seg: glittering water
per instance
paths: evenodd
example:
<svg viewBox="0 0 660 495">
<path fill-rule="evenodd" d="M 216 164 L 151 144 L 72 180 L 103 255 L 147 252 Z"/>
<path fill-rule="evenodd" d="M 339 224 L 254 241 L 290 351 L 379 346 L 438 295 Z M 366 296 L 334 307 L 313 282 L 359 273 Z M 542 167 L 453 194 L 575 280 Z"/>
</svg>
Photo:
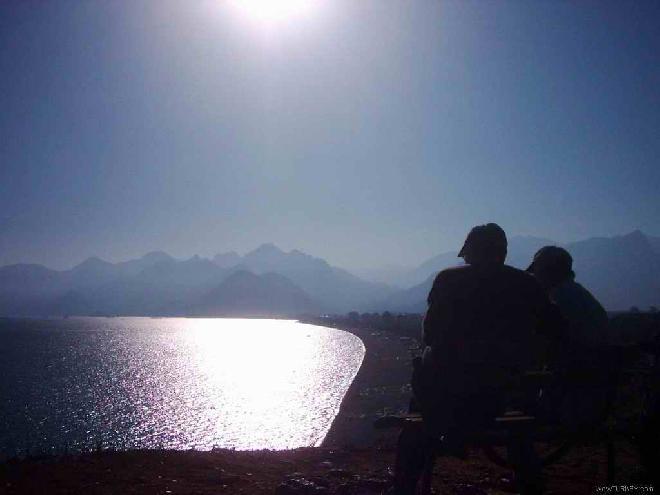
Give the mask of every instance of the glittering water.
<svg viewBox="0 0 660 495">
<path fill-rule="evenodd" d="M 73 318 L 56 320 L 0 319 L 0 455 L 105 448 L 126 449 L 135 448 L 210 449 L 216 446 L 240 449 L 280 449 L 317 445 L 322 441 L 363 358 L 365 348 L 359 338 L 339 330 L 280 320 L 153 318 Z"/>
</svg>

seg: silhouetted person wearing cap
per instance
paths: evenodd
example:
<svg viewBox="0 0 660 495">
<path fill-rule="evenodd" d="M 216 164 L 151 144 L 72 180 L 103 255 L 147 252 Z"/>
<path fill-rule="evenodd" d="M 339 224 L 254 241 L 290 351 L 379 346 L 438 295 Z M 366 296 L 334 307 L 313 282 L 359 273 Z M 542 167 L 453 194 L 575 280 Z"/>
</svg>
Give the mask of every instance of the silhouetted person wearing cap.
<svg viewBox="0 0 660 495">
<path fill-rule="evenodd" d="M 558 366 L 561 374 L 561 390 L 554 391 L 561 396 L 555 398 L 551 392 L 546 397 L 559 408 L 559 416 L 564 425 L 576 430 L 592 426 L 606 414 L 609 397 L 611 393 L 608 359 L 609 351 L 607 347 L 609 342 L 608 319 L 605 309 L 589 291 L 575 281 L 575 274 L 572 269 L 573 259 L 567 250 L 556 246 L 545 246 L 536 253 L 527 271 L 533 274 L 547 291 L 550 298 L 559 308 L 568 323 L 567 336 Z"/>
<path fill-rule="evenodd" d="M 569 252 L 558 246 L 545 246 L 536 253 L 527 271 L 533 274 L 547 291 L 551 300 L 558 305 L 563 315 L 569 322 L 568 336 L 571 343 L 589 347 L 604 345 L 608 342 L 608 319 L 606 311 L 593 295 L 581 285 L 575 281 L 575 274 L 572 268 L 573 260 Z"/>
<path fill-rule="evenodd" d="M 424 426 L 424 433 L 403 430 L 399 440 L 394 493 L 406 494 L 413 493 L 429 450 L 441 438 L 447 452 L 460 452 L 464 435 L 467 431 L 484 427 L 506 407 L 505 391 L 511 379 L 532 365 L 535 332 L 560 337 L 566 323 L 537 280 L 529 274 L 504 264 L 507 253 L 507 240 L 504 231 L 495 223 L 474 227 L 469 233 L 459 254 L 466 261 L 465 265 L 443 270 L 437 276 L 428 297 L 428 308 L 423 324 L 423 342 L 425 346 L 421 367 L 413 379 L 413 392 L 421 407 Z"/>
</svg>

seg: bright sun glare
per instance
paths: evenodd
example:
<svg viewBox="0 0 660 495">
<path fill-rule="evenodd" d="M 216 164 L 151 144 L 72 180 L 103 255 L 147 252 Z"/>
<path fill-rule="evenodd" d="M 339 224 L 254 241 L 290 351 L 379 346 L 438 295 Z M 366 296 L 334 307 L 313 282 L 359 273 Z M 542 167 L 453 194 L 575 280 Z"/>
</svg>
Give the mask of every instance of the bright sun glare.
<svg viewBox="0 0 660 495">
<path fill-rule="evenodd" d="M 318 8 L 319 0 L 231 0 L 230 4 L 244 16 L 254 21 L 264 24 L 271 25 L 305 17 L 313 13 Z"/>
</svg>

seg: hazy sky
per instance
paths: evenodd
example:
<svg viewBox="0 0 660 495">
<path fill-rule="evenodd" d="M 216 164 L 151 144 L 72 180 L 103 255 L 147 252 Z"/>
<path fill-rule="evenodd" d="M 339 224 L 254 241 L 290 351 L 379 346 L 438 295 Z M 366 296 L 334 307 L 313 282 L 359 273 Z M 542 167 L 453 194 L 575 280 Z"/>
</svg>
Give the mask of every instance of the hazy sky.
<svg viewBox="0 0 660 495">
<path fill-rule="evenodd" d="M 243 252 L 269 240 L 286 249 L 298 248 L 342 266 L 413 265 L 436 253 L 457 248 L 471 225 L 496 220 L 511 234 L 529 234 L 567 241 L 598 235 L 620 234 L 639 228 L 653 235 L 660 232 L 660 3 L 656 1 L 442 1 L 322 1 L 306 15 L 276 23 L 257 22 L 224 1 L 7 1 L 0 3 L 0 263 L 38 262 L 59 268 L 70 266 L 93 254 L 114 261 L 161 248 L 176 256 L 207 255 L 232 249 Z"/>
</svg>

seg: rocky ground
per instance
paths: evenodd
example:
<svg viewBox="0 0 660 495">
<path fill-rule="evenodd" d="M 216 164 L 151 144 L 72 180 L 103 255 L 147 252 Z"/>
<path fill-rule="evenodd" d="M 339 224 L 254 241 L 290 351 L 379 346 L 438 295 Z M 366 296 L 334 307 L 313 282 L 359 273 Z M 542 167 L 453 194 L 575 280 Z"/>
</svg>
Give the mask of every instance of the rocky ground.
<svg viewBox="0 0 660 495">
<path fill-rule="evenodd" d="M 270 494 L 283 495 L 306 494 L 374 495 L 382 493 L 391 483 L 391 468 L 394 458 L 393 448 L 308 448 L 276 452 L 238 452 L 222 450 L 208 452 L 186 451 L 152 451 L 106 452 L 56 458 L 33 459 L 6 463 L 0 466 L 0 493 L 57 494 L 198 494 Z M 444 458 L 439 461 L 434 476 L 434 493 L 471 495 L 514 493 L 510 472 L 487 461 L 479 451 L 470 451 L 467 460 Z M 547 472 L 549 494 L 598 494 L 598 487 L 605 487 L 605 457 L 604 448 L 580 448 L 560 464 L 551 467 Z M 619 469 L 619 484 L 642 486 L 634 462 L 635 457 L 629 447 L 621 446 L 624 460 Z"/>
<path fill-rule="evenodd" d="M 364 340 L 367 351 L 363 365 L 342 404 L 341 410 L 322 448 L 306 448 L 287 451 L 242 452 L 219 450 L 209 452 L 171 451 L 99 452 L 81 455 L 13 460 L 0 464 L 0 493 L 64 494 L 69 493 L 102 494 L 129 493 L 162 494 L 196 494 L 227 493 L 258 494 L 380 494 L 390 485 L 397 431 L 377 431 L 372 428 L 373 420 L 380 415 L 405 410 L 409 396 L 410 349 L 417 345 L 413 340 L 371 328 L 347 328 Z M 445 458 L 437 463 L 434 479 L 434 492 L 446 494 L 495 494 L 512 492 L 511 472 L 491 464 L 479 450 L 469 450 L 467 460 Z M 556 494 L 614 493 L 614 487 L 604 492 L 605 482 L 605 450 L 601 445 L 577 449 L 563 461 L 547 469 L 547 493 Z M 618 484 L 627 486 L 643 484 L 634 449 L 624 442 L 618 445 Z"/>
</svg>

